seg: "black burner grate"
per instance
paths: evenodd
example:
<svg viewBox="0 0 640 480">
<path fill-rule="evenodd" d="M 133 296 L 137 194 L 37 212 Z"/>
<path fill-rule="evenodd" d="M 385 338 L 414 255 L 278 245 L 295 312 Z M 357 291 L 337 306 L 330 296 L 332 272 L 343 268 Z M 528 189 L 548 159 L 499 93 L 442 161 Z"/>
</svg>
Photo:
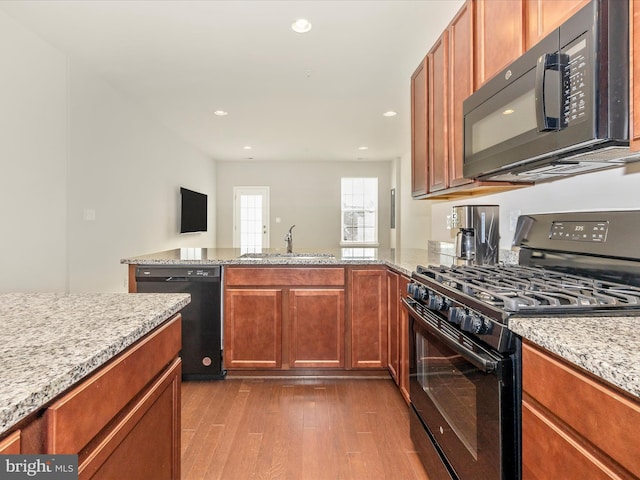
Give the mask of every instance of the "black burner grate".
<svg viewBox="0 0 640 480">
<path fill-rule="evenodd" d="M 640 288 L 540 268 L 515 265 L 492 265 L 490 266 L 430 266 L 426 268 L 420 267 L 418 273 L 452 289 L 459 291 L 481 303 L 512 312 L 546 311 L 551 310 L 555 312 L 581 310 L 586 311 L 613 308 L 640 308 Z"/>
</svg>

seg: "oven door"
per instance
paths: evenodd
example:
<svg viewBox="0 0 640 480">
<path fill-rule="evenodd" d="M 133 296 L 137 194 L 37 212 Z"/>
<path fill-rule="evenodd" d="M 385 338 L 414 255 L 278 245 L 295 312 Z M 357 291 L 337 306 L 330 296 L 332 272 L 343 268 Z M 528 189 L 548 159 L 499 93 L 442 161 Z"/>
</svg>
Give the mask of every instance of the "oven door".
<svg viewBox="0 0 640 480">
<path fill-rule="evenodd" d="M 516 355 L 503 357 L 478 344 L 434 313 L 427 312 L 430 318 L 426 318 L 415 311 L 407 300 L 403 301 L 409 312 L 410 397 L 411 403 L 425 430 L 424 434 L 429 438 L 452 476 L 446 478 L 477 480 L 511 480 L 519 477 L 519 437 L 516 369 Z M 465 336 L 464 345 L 459 344 L 460 337 Z M 417 428 L 420 424 L 414 421 L 411 428 Z"/>
</svg>

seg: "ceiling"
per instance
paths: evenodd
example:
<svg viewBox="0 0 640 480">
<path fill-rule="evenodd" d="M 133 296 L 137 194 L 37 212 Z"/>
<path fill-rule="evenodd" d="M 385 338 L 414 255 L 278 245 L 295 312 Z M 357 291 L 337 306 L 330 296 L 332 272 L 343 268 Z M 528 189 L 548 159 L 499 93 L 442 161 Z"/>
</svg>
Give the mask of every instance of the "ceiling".
<svg viewBox="0 0 640 480">
<path fill-rule="evenodd" d="M 461 5 L 463 0 L 378 0 L 254 1 L 88 0 L 1 1 L 0 9 L 73 59 L 87 65 L 178 136 L 216 160 L 315 161 L 388 160 L 402 156 L 410 149 L 410 75 Z M 295 33 L 290 27 L 293 21 L 303 16 L 314 25 L 308 34 Z M 382 116 L 388 109 L 398 112 L 394 118 Z M 228 111 L 228 116 L 214 116 L 216 110 Z"/>
</svg>

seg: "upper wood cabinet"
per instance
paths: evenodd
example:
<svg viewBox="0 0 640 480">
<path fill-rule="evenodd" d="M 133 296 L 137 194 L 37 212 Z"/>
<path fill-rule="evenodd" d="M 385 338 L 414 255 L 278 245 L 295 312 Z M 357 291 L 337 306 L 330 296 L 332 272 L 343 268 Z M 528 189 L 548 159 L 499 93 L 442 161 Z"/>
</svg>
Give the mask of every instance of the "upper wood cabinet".
<svg viewBox="0 0 640 480">
<path fill-rule="evenodd" d="M 447 101 L 448 95 L 449 64 L 448 51 L 448 31 L 445 31 L 428 54 L 429 75 L 427 100 L 428 104 L 428 145 L 428 168 L 429 193 L 448 188 L 448 130 L 449 105 Z"/>
<path fill-rule="evenodd" d="M 463 177 L 464 140 L 463 103 L 465 99 L 473 93 L 475 84 L 474 79 L 474 70 L 472 62 L 474 50 L 474 2 L 467 1 L 452 21 L 448 29 L 449 66 L 448 89 L 449 114 L 448 119 L 448 180 L 449 188 L 471 183 L 473 181 Z"/>
<path fill-rule="evenodd" d="M 476 11 L 475 16 L 475 43 L 476 87 L 479 87 L 524 53 L 525 49 L 524 20 L 524 4 L 522 0 L 479 0 L 475 2 Z"/>
<path fill-rule="evenodd" d="M 427 58 L 424 58 L 411 77 L 411 113 L 412 145 L 411 154 L 412 176 L 412 196 L 421 196 L 428 193 L 427 167 L 427 132 L 428 130 L 427 119 L 428 110 L 427 105 L 427 87 L 428 73 Z"/>
<path fill-rule="evenodd" d="M 526 48 L 529 49 L 543 38 L 554 29 L 561 25 L 561 24 L 589 2 L 591 0 L 526 0 Z"/>
</svg>

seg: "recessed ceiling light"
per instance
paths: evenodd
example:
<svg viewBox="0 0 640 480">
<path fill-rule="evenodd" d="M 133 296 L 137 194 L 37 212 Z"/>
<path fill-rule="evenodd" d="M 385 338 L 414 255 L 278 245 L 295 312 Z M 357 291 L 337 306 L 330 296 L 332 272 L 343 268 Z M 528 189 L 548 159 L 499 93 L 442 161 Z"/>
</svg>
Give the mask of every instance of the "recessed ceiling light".
<svg viewBox="0 0 640 480">
<path fill-rule="evenodd" d="M 217 116 L 227 116 L 228 114 L 228 112 L 223 110 L 217 110 L 212 113 Z"/>
<path fill-rule="evenodd" d="M 358 150 L 368 150 L 368 147 L 366 146 L 362 146 L 358 147 Z"/>
<path fill-rule="evenodd" d="M 387 111 L 383 113 L 383 116 L 388 117 L 392 117 L 397 115 L 397 112 L 393 111 Z"/>
<path fill-rule="evenodd" d="M 306 33 L 310 31 L 312 27 L 312 24 L 307 20 L 303 18 L 301 18 L 296 20 L 292 23 L 291 27 L 295 32 L 300 33 Z"/>
<path fill-rule="evenodd" d="M 509 109 L 511 108 L 507 109 L 502 112 L 504 115 L 508 115 L 513 113 L 516 111 L 513 109 Z"/>
<path fill-rule="evenodd" d="M 251 150 L 252 148 L 251 146 L 247 145 L 242 148 L 246 150 Z"/>
</svg>

